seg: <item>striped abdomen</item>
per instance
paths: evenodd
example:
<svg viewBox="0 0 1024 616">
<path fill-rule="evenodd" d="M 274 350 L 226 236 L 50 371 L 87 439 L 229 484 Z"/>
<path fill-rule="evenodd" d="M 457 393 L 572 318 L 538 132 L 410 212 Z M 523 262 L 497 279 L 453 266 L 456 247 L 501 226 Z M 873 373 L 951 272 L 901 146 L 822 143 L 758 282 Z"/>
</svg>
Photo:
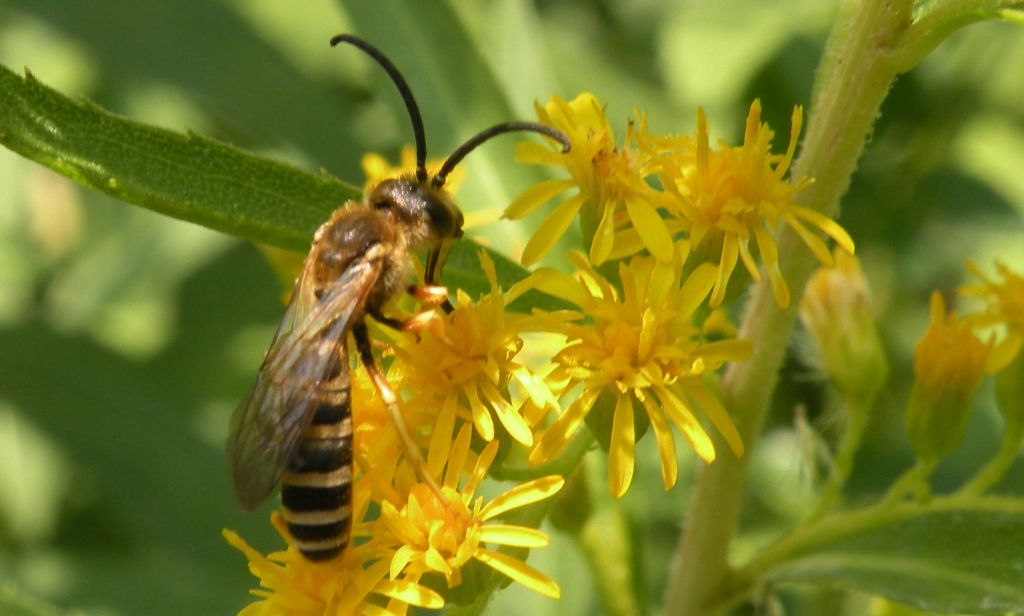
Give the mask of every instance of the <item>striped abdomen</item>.
<svg viewBox="0 0 1024 616">
<path fill-rule="evenodd" d="M 328 561 L 343 552 L 349 541 L 351 518 L 352 444 L 352 425 L 347 378 L 342 378 L 345 387 L 319 392 L 319 403 L 311 423 L 302 434 L 301 440 L 283 475 L 281 496 L 285 520 L 294 544 L 306 558 L 312 561 Z"/>
</svg>

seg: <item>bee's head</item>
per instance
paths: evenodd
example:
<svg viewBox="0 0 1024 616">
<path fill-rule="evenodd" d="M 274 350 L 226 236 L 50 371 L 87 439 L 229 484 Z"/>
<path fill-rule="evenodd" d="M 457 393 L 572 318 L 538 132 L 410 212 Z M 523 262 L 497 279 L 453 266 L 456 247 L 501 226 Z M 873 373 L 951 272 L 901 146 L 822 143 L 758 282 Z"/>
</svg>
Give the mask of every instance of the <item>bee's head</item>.
<svg viewBox="0 0 1024 616">
<path fill-rule="evenodd" d="M 366 202 L 373 210 L 386 210 L 410 235 L 410 244 L 415 247 L 434 247 L 444 240 L 455 239 L 462 237 L 463 215 L 444 189 L 418 181 L 414 175 L 384 180 L 373 187 L 366 196 Z"/>
<path fill-rule="evenodd" d="M 443 187 L 448 175 L 467 154 L 482 143 L 499 134 L 517 131 L 536 132 L 552 138 L 562 144 L 564 153 L 570 149 L 569 138 L 559 131 L 550 127 L 530 122 L 509 122 L 496 125 L 473 136 L 455 150 L 431 179 L 426 169 L 426 140 L 421 114 L 409 86 L 393 63 L 378 49 L 361 38 L 341 33 L 331 39 L 331 46 L 341 43 L 351 44 L 365 52 L 385 70 L 399 91 L 410 117 L 416 145 L 416 170 L 414 175 L 384 181 L 372 188 L 366 195 L 366 201 L 372 209 L 386 209 L 394 215 L 409 235 L 411 247 L 430 247 L 425 270 L 425 282 L 436 285 L 453 240 L 462 236 L 463 216 Z"/>
</svg>

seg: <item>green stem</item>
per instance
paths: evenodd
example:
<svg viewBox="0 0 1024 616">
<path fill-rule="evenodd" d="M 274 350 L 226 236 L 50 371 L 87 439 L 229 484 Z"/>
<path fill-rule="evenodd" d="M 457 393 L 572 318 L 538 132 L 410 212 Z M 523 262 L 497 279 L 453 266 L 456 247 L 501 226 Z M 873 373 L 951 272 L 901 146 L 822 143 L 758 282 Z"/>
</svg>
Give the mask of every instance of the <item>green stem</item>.
<svg viewBox="0 0 1024 616">
<path fill-rule="evenodd" d="M 892 484 L 880 503 L 884 505 L 891 505 L 898 502 L 908 495 L 914 495 L 916 500 L 920 501 L 930 495 L 930 486 L 927 481 L 935 469 L 938 463 L 938 458 L 923 459 L 919 458 L 913 467 L 909 469 Z"/>
<path fill-rule="evenodd" d="M 894 46 L 897 50 L 891 57 L 894 67 L 900 72 L 904 72 L 913 67 L 952 33 L 968 24 L 984 20 L 1001 18 L 1021 20 L 1024 16 L 1011 14 L 1024 8 L 1024 0 L 946 0 L 935 4 L 902 33 Z"/>
<path fill-rule="evenodd" d="M 818 505 L 809 520 L 818 519 L 834 507 L 840 495 L 841 491 L 852 471 L 855 455 L 861 443 L 865 429 L 868 423 L 871 400 L 849 400 L 848 407 L 848 414 L 849 420 L 838 449 L 832 471 L 820 497 Z"/>
<path fill-rule="evenodd" d="M 1007 422 L 998 452 L 976 475 L 957 491 L 956 495 L 969 496 L 978 496 L 996 484 L 1002 478 L 1018 456 L 1021 443 L 1024 438 L 1024 423 L 1017 421 Z"/>
<path fill-rule="evenodd" d="M 577 545 L 585 557 L 599 595 L 604 614 L 611 616 L 636 616 L 643 613 L 636 592 L 637 588 L 629 525 L 621 501 L 612 497 L 607 490 L 604 474 L 599 465 L 592 465 L 585 475 L 586 488 L 594 505 L 590 515 L 573 535 Z"/>
<path fill-rule="evenodd" d="M 793 169 L 793 177 L 815 177 L 815 182 L 798 197 L 801 204 L 828 215 L 835 215 L 881 104 L 896 74 L 887 56 L 891 44 L 911 22 L 912 0 L 849 0 L 844 2 L 832 31 L 818 73 L 808 129 L 799 159 Z M 692 498 L 685 531 L 674 559 L 665 602 L 665 614 L 688 615 L 715 613 L 731 575 L 727 558 L 746 485 L 747 461 L 727 454 L 702 469 Z M 760 434 L 796 314 L 796 300 L 786 309 L 777 308 L 768 285 L 758 287 L 747 307 L 739 336 L 755 343 L 751 360 L 731 365 L 724 379 L 725 399 L 749 451 Z M 784 277 L 793 290 L 801 291 L 815 266 L 812 255 L 793 233 L 783 229 L 777 238 Z"/>
</svg>

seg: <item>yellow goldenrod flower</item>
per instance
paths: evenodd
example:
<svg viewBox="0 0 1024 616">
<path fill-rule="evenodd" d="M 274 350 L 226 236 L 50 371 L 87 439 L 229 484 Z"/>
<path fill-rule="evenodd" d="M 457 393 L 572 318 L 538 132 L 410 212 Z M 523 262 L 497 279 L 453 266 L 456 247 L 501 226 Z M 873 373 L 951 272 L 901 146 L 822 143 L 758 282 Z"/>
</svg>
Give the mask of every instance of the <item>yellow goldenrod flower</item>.
<svg viewBox="0 0 1024 616">
<path fill-rule="evenodd" d="M 388 563 L 375 543 L 350 546 L 339 560 L 323 563 L 311 563 L 292 547 L 265 557 L 230 530 L 222 532 L 229 543 L 242 552 L 249 561 L 249 569 L 260 581 L 261 588 L 251 592 L 261 599 L 244 608 L 238 616 L 348 616 L 354 614 L 384 614 L 405 615 L 409 605 L 438 610 L 444 606 L 444 599 L 435 592 L 409 580 L 388 579 Z M 275 513 L 271 521 L 283 538 L 287 539 L 287 532 L 280 514 Z"/>
<path fill-rule="evenodd" d="M 983 375 L 993 346 L 982 341 L 975 335 L 971 321 L 959 319 L 952 311 L 947 315 L 942 296 L 936 292 L 931 297 L 931 324 L 915 348 L 915 380 L 908 405 L 906 428 L 916 455 L 923 460 L 936 460 L 952 451 L 961 440 L 969 418 L 971 402 Z"/>
<path fill-rule="evenodd" d="M 393 554 L 388 563 L 390 578 L 417 581 L 424 575 L 431 573 L 442 575 L 450 588 L 462 584 L 462 569 L 474 560 L 487 565 L 534 591 L 552 598 L 559 598 L 560 591 L 556 583 L 520 560 L 489 548 L 485 545 L 539 548 L 548 545 L 548 536 L 533 528 L 490 522 L 504 513 L 549 498 L 560 490 L 564 483 L 560 476 L 547 476 L 514 487 L 487 503 L 475 493 L 497 454 L 498 440 L 488 443 L 474 461 L 471 445 L 472 428 L 465 423 L 454 441 L 432 443 L 431 459 L 441 459 L 445 466 L 442 487 L 445 502 L 440 502 L 436 494 L 424 484 L 416 484 L 409 489 L 403 502 L 384 501 L 381 505 L 381 516 L 374 525 L 373 534 L 378 542 L 392 544 Z"/>
<path fill-rule="evenodd" d="M 665 164 L 660 173 L 662 184 L 671 196 L 670 214 L 687 222 L 693 251 L 718 251 L 719 269 L 710 302 L 713 307 L 719 305 L 725 297 L 726 287 L 739 259 L 755 282 L 761 282 L 760 270 L 750 249 L 750 240 L 754 241 L 777 302 L 782 307 L 788 306 L 790 295 L 779 266 L 777 247 L 773 235 L 781 222 L 794 230 L 823 265 L 832 264 L 831 254 L 823 241 L 806 226 L 814 227 L 835 240 L 842 249 L 851 254 L 855 251 L 852 239 L 835 221 L 815 211 L 795 204 L 793 197 L 811 182 L 808 177 L 792 182 L 784 178 L 791 165 L 802 123 L 802 108 L 796 107 L 793 111 L 789 146 L 784 155 L 773 154 L 770 147 L 775 133 L 761 121 L 761 104 L 756 99 L 749 109 L 743 145 L 736 148 L 721 142 L 716 150 L 710 147 L 708 123 L 702 109 L 697 112 L 697 134 L 690 147 L 679 151 L 671 164 Z"/>
<path fill-rule="evenodd" d="M 517 151 L 517 161 L 566 167 L 572 179 L 545 181 L 527 190 L 510 204 L 504 215 L 511 219 L 522 218 L 563 192 L 575 188 L 579 191 L 560 204 L 543 222 L 524 248 L 522 259 L 524 265 L 533 264 L 551 250 L 579 213 L 593 221 L 593 236 L 590 248 L 590 260 L 599 265 L 622 248 L 618 237 L 625 228 L 633 228 L 634 250 L 644 247 L 659 259 L 669 261 L 672 257 L 672 239 L 668 227 L 657 212 L 658 193 L 647 182 L 646 178 L 653 173 L 653 161 L 656 155 L 651 148 L 636 148 L 637 141 L 649 142 L 645 118 L 641 116 L 637 124 L 631 123 L 622 146 L 618 147 L 602 104 L 591 93 L 582 93 L 569 102 L 555 96 L 544 106 L 536 105 L 539 121 L 562 131 L 570 138 L 571 150 L 565 154 L 533 142 L 520 144 Z"/>
<path fill-rule="evenodd" d="M 619 266 L 622 295 L 578 253 L 570 253 L 570 260 L 579 270 L 575 278 L 548 268 L 537 271 L 530 280 L 541 290 L 571 302 L 581 309 L 575 320 L 552 319 L 550 329 L 568 336 L 567 346 L 555 356 L 551 380 L 566 382 L 565 391 L 577 396 L 543 434 L 530 455 L 530 463 L 542 464 L 561 452 L 602 393 L 615 399 L 609 455 L 609 489 L 618 497 L 627 491 L 633 475 L 635 435 L 633 417 L 637 404 L 648 416 L 660 450 L 663 481 L 666 489 L 674 485 L 677 475 L 674 439 L 670 424 L 675 424 L 701 458 L 709 462 L 715 458 L 715 446 L 694 413 L 698 404 L 737 456 L 743 453 L 743 444 L 729 414 L 703 380 L 725 362 L 746 359 L 752 351 L 749 342 L 731 339 L 703 343 L 700 324 L 693 319 L 715 283 L 715 267 L 707 263 L 697 267 L 680 285 L 681 258 L 673 266 L 648 257 L 637 256 Z"/>
<path fill-rule="evenodd" d="M 870 292 L 857 258 L 837 248 L 834 252 L 834 267 L 820 267 L 808 282 L 799 310 L 800 319 L 819 352 L 822 372 L 829 377 L 837 389 L 845 398 L 870 401 L 884 382 L 888 369 L 885 353 L 871 310 Z"/>
<path fill-rule="evenodd" d="M 534 415 L 529 422 L 522 415 L 522 406 L 528 398 L 540 409 L 554 408 L 558 403 L 542 381 L 517 358 L 523 347 L 522 333 L 527 330 L 529 318 L 507 310 L 507 304 L 518 297 L 523 288 L 514 288 L 506 293 L 499 287 L 494 262 L 482 251 L 478 258 L 492 290 L 474 303 L 465 292 L 458 290 L 456 310 L 440 318 L 433 330 L 416 335 L 403 335 L 396 344 L 395 348 L 402 389 L 410 395 L 408 407 L 425 409 L 428 423 L 438 422 L 448 425 L 448 416 L 457 416 L 473 423 L 482 439 L 489 441 L 495 437 L 494 417 L 512 438 L 527 447 L 533 444 L 532 426 L 543 417 Z"/>
<path fill-rule="evenodd" d="M 980 281 L 973 284 L 966 285 L 960 289 L 960 295 L 980 298 L 985 304 L 984 311 L 967 317 L 976 327 L 983 328 L 1001 326 L 1005 328 L 1005 336 L 992 350 L 988 372 L 997 372 L 1010 363 L 1020 352 L 1024 342 L 1024 278 L 1009 269 L 1005 264 L 997 262 L 996 267 L 1002 281 L 998 282 L 985 274 L 972 262 L 968 262 L 968 268 Z"/>
</svg>

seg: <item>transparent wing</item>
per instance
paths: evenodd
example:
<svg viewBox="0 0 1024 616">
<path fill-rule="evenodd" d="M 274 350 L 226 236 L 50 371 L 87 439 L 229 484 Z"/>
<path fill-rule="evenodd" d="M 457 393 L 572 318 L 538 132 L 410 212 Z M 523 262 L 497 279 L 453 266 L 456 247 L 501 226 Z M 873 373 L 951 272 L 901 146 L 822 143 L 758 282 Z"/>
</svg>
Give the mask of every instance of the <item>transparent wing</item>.
<svg viewBox="0 0 1024 616">
<path fill-rule="evenodd" d="M 379 265 L 365 260 L 357 261 L 326 289 L 319 302 L 313 293 L 311 257 L 307 262 L 251 391 L 233 414 L 227 448 L 232 481 L 238 503 L 243 509 L 250 510 L 262 503 L 278 484 L 282 471 L 295 449 L 301 434 L 311 421 L 320 385 L 339 367 L 345 371 L 347 358 L 343 352 L 346 334 L 355 318 L 361 313 L 367 296 L 379 276 Z"/>
</svg>

